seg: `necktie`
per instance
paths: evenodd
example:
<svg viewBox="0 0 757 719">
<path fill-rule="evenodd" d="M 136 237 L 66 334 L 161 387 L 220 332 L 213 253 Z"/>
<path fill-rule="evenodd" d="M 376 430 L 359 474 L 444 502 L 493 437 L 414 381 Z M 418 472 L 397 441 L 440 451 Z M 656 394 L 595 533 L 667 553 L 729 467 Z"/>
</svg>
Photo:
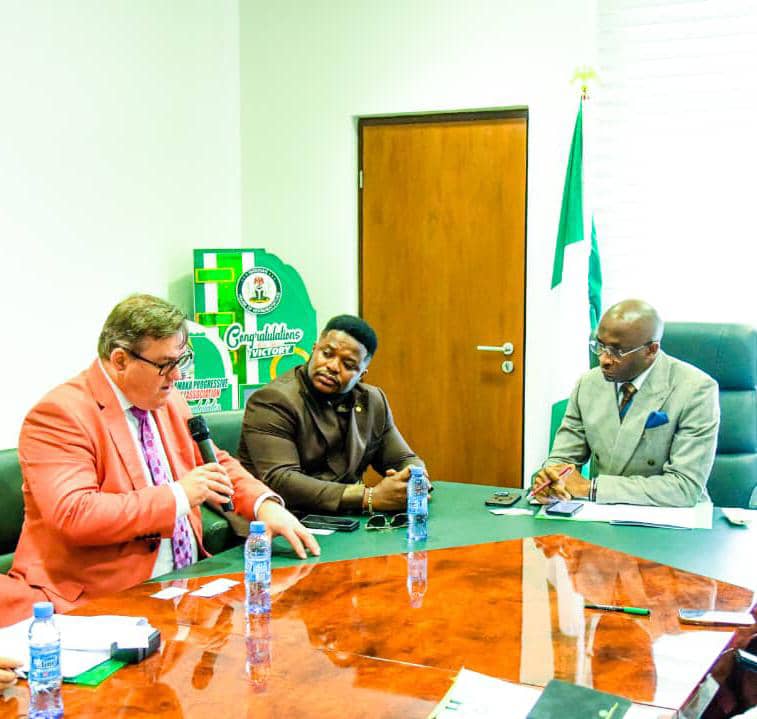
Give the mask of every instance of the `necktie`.
<svg viewBox="0 0 757 719">
<path fill-rule="evenodd" d="M 637 390 L 635 386 L 630 382 L 626 382 L 621 387 L 621 391 L 623 395 L 619 408 L 619 412 L 621 423 L 631 405 L 633 397 Z"/>
<path fill-rule="evenodd" d="M 161 459 L 154 434 L 148 420 L 148 412 L 136 407 L 131 407 L 130 411 L 139 421 L 138 432 L 142 452 L 146 463 L 152 476 L 153 481 L 156 486 L 168 484 L 170 479 Z M 180 569 L 192 563 L 191 531 L 188 518 L 184 516 L 177 519 L 174 529 L 172 540 L 172 546 L 175 568 Z"/>
</svg>

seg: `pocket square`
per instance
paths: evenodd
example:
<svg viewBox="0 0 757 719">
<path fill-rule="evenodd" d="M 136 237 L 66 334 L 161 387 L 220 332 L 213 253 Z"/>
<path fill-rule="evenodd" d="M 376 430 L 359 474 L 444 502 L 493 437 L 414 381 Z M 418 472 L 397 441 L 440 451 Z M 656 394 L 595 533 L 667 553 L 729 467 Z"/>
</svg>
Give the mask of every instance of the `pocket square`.
<svg viewBox="0 0 757 719">
<path fill-rule="evenodd" d="M 645 425 L 644 429 L 649 429 L 657 427 L 668 423 L 669 419 L 667 413 L 664 411 L 652 411 L 648 416 Z"/>
</svg>

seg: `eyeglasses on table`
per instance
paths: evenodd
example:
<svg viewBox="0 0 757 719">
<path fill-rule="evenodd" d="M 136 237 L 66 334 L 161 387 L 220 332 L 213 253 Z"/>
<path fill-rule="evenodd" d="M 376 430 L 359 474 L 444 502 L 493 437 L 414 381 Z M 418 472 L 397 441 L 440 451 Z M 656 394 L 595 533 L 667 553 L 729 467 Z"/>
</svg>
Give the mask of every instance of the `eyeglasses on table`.
<svg viewBox="0 0 757 719">
<path fill-rule="evenodd" d="M 369 517 L 365 526 L 366 530 L 398 529 L 407 527 L 409 522 L 409 518 L 407 513 L 400 513 L 390 516 L 382 514 L 374 514 Z"/>
</svg>

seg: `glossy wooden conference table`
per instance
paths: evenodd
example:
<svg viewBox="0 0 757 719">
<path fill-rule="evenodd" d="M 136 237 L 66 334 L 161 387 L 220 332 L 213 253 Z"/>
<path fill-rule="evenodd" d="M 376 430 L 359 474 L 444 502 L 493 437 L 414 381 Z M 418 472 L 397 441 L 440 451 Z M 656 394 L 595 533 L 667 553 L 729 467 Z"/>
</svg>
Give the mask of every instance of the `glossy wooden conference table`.
<svg viewBox="0 0 757 719">
<path fill-rule="evenodd" d="M 496 516 L 487 511 L 483 501 L 495 489 L 489 486 L 436 481 L 430 515 L 428 549 L 434 549 L 561 533 L 603 546 L 629 553 L 692 572 L 757 590 L 757 527 L 734 527 L 728 523 L 718 508 L 714 510 L 713 529 L 679 530 L 648 527 L 615 526 L 603 523 L 535 519 L 530 516 Z M 352 533 L 340 533 L 318 538 L 322 548 L 321 562 L 406 552 L 407 546 L 403 532 L 369 532 L 364 530 L 366 518 L 362 517 L 360 530 Z M 236 547 L 170 576 L 175 578 L 206 576 L 241 571 L 243 564 L 242 547 Z M 301 562 L 282 540 L 274 542 L 274 566 L 290 566 Z M 522 499 L 515 507 L 529 507 Z"/>
<path fill-rule="evenodd" d="M 731 632 L 696 629 L 679 624 L 676 613 L 679 606 L 743 610 L 751 605 L 752 591 L 560 535 L 278 568 L 273 572 L 275 597 L 270 619 L 246 615 L 243 582 L 216 598 L 181 597 L 167 602 L 149 597 L 160 585 L 147 584 L 90 603 L 78 613 L 115 613 L 145 616 L 163 633 L 162 651 L 138 665 L 126 667 L 96 688 L 64 685 L 66 717 L 352 717 L 424 717 L 443 696 L 460 666 L 512 681 L 542 686 L 553 676 L 626 696 L 636 701 L 676 709 L 682 705 L 731 638 Z M 27 685 L 20 684 L 0 704 L 0 718 L 25 715 L 28 703 Z M 649 618 L 583 609 L 584 601 L 650 607 Z M 207 580 L 197 578 L 175 581 L 193 590 Z"/>
</svg>

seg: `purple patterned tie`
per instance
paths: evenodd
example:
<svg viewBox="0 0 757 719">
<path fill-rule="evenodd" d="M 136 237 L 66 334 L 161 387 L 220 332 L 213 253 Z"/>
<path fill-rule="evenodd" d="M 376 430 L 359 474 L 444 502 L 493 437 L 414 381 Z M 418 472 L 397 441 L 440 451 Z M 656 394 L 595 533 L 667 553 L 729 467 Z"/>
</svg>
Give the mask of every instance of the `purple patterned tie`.
<svg viewBox="0 0 757 719">
<path fill-rule="evenodd" d="M 138 431 L 141 446 L 144 458 L 156 486 L 168 484 L 170 480 L 159 454 L 154 435 L 148 420 L 148 412 L 133 406 L 129 409 L 139 422 Z M 172 546 L 175 568 L 180 569 L 191 564 L 192 558 L 191 531 L 187 515 L 177 519 L 174 529 L 172 541 Z"/>
</svg>

